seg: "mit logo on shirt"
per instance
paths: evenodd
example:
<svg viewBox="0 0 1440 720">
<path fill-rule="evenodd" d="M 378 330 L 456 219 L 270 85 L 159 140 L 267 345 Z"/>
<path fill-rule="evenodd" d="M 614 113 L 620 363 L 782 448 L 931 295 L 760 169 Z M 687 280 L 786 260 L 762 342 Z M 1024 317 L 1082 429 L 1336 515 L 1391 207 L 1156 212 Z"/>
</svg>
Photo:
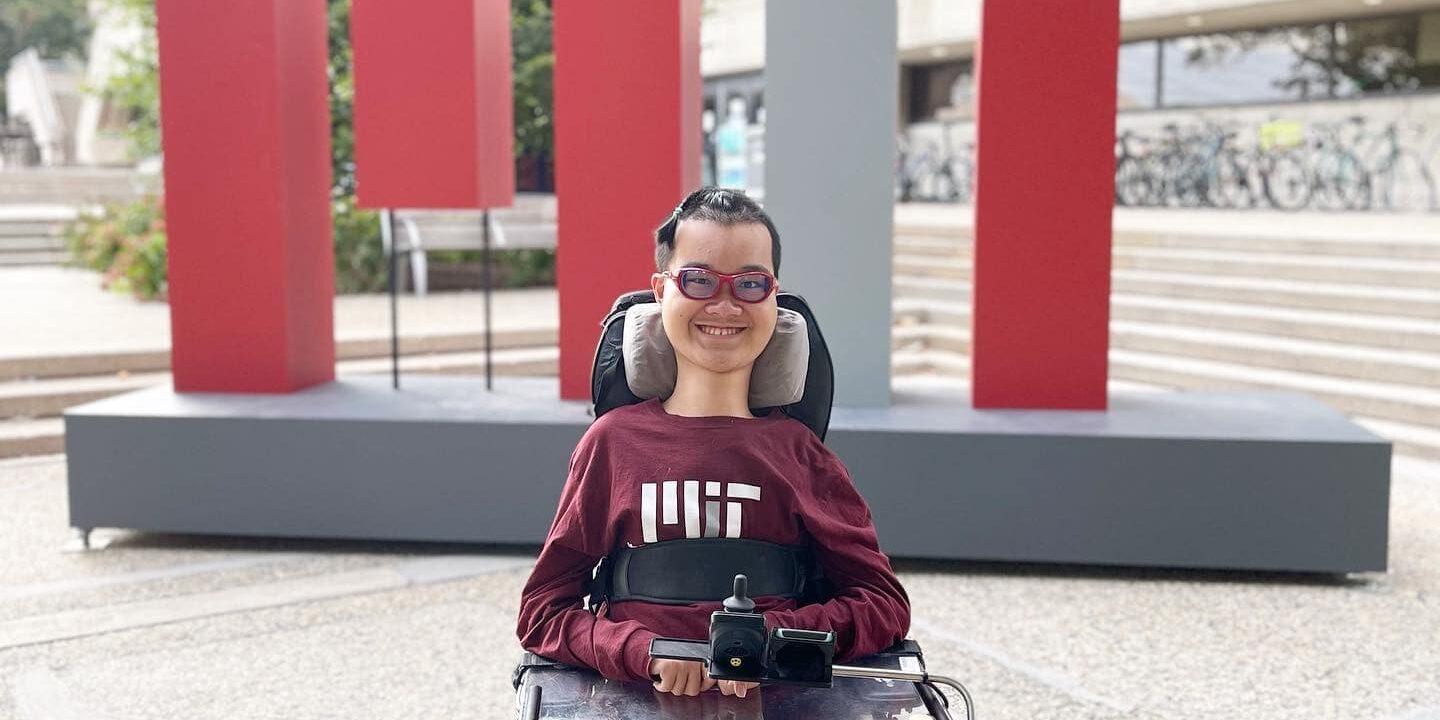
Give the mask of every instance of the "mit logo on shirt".
<svg viewBox="0 0 1440 720">
<path fill-rule="evenodd" d="M 704 522 L 702 531 L 702 502 L 700 496 L 701 480 L 684 480 L 683 484 L 684 500 L 683 504 L 685 535 L 688 539 L 721 537 L 721 497 L 725 497 L 724 508 L 724 538 L 739 538 L 742 526 L 742 500 L 760 501 L 761 489 L 758 485 L 736 482 L 704 481 L 705 498 L 703 505 Z M 680 507 L 679 496 L 681 481 L 672 480 L 659 483 L 643 483 L 641 487 L 641 511 L 643 543 L 658 543 L 657 504 L 659 508 L 660 524 L 677 526 L 680 522 Z"/>
</svg>

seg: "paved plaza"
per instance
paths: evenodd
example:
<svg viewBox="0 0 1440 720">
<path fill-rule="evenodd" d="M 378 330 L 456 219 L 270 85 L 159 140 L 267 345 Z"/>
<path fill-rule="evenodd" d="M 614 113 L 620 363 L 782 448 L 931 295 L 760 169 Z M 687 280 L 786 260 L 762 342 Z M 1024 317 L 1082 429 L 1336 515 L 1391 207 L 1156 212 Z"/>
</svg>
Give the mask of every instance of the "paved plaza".
<svg viewBox="0 0 1440 720">
<path fill-rule="evenodd" d="M 64 455 L 0 460 L 0 717 L 27 720 L 138 720 L 152 718 L 513 718 L 509 676 L 519 650 L 512 633 L 518 598 L 536 549 L 362 542 L 200 537 L 98 530 L 92 552 L 69 552 Z M 964 679 L 983 718 L 1319 718 L 1440 719 L 1440 465 L 1402 456 L 1395 461 L 1391 503 L 1390 573 L 1350 577 L 982 563 L 898 562 L 915 609 L 912 635 L 923 642 L 932 669 Z M 0 358 L 163 350 L 169 347 L 169 308 L 99 291 L 93 273 L 53 267 L 0 272 Z M 1433 242 L 1440 234 L 1440 217 L 1123 211 L 1116 212 L 1116 232 L 1153 233 L 1199 225 L 1233 237 L 1372 238 L 1393 244 Z M 475 292 L 401 298 L 401 330 L 406 336 L 474 332 L 481 327 L 481 299 Z M 555 328 L 556 291 L 542 288 L 496 293 L 496 329 Z M 388 298 L 372 295 L 336 298 L 336 335 L 341 341 L 388 336 Z M 899 207 L 896 220 L 916 227 L 965 223 L 965 210 L 932 205 Z"/>
<path fill-rule="evenodd" d="M 24 720 L 137 720 L 143 718 L 506 718 L 514 715 L 508 677 L 518 652 L 512 624 L 534 549 L 220 538 L 97 531 L 97 550 L 66 553 L 65 462 L 62 455 L 0 462 L 0 689 L 0 717 Z M 912 635 L 923 642 L 932 668 L 965 679 L 985 719 L 1198 718 L 1369 718 L 1416 720 L 1440 716 L 1440 467 L 1401 458 L 1394 466 L 1389 574 L 1347 577 L 972 563 L 899 562 L 898 568 L 915 606 Z"/>
</svg>

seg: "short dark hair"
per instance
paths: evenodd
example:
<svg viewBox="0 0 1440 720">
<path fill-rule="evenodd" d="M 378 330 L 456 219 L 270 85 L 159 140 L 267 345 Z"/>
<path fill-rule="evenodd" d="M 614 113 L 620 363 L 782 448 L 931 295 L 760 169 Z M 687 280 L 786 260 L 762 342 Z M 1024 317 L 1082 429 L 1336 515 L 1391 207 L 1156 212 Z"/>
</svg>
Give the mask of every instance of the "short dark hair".
<svg viewBox="0 0 1440 720">
<path fill-rule="evenodd" d="M 772 248 L 772 270 L 778 278 L 781 255 L 781 247 L 779 234 L 772 220 L 760 205 L 742 191 L 715 187 L 704 187 L 690 193 L 655 232 L 656 247 L 655 254 L 657 270 L 662 272 L 667 270 L 674 256 L 676 235 L 679 223 L 683 220 L 690 219 L 708 221 L 727 226 L 750 223 L 763 224 L 769 232 Z"/>
</svg>

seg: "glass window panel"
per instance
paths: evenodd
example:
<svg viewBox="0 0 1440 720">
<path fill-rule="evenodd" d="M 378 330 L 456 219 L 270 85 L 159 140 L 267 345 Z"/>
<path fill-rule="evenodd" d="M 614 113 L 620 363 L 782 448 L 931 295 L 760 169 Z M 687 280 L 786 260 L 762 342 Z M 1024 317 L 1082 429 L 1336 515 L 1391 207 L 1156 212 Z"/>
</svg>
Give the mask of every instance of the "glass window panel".
<svg viewBox="0 0 1440 720">
<path fill-rule="evenodd" d="M 969 117 L 971 110 L 973 62 L 967 60 L 937 64 L 910 66 L 909 71 L 910 89 L 909 122 L 918 122 L 959 117 Z"/>
<path fill-rule="evenodd" d="M 1426 14 L 1342 21 L 1335 24 L 1336 48 L 1334 60 L 1337 96 L 1357 96 L 1409 92 L 1440 85 L 1440 12 Z"/>
<path fill-rule="evenodd" d="M 1163 105 L 1171 106 L 1228 104 L 1323 98 L 1329 95 L 1330 77 L 1328 56 L 1331 26 L 1321 25 L 1191 36 L 1163 41 L 1164 64 Z"/>
<path fill-rule="evenodd" d="M 1156 62 L 1158 51 L 1158 44 L 1155 40 L 1123 44 L 1119 49 L 1117 87 L 1117 106 L 1119 110 L 1132 109 L 1153 108 L 1156 104 Z"/>
</svg>

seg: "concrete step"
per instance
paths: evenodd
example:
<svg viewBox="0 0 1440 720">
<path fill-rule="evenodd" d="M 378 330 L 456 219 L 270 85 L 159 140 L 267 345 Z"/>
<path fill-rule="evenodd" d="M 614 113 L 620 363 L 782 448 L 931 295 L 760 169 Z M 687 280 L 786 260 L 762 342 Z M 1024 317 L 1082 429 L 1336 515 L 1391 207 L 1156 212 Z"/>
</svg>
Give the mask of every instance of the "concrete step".
<svg viewBox="0 0 1440 720">
<path fill-rule="evenodd" d="M 1123 294 L 1221 301 L 1254 305 L 1350 312 L 1440 320 L 1440 290 L 1403 287 L 1369 286 L 1257 278 L 1212 276 L 1133 270 L 1115 270 L 1112 277 L 1112 291 Z"/>
<path fill-rule="evenodd" d="M 969 300 L 935 299 L 896 296 L 892 301 L 892 312 L 897 324 L 946 326 L 967 329 L 972 326 L 971 315 L 971 306 Z"/>
<path fill-rule="evenodd" d="M 926 300 L 933 300 L 951 303 L 958 302 L 969 303 L 973 298 L 973 288 L 968 280 L 928 277 L 903 274 L 897 272 L 893 280 L 892 288 L 894 301 L 905 299 Z"/>
<path fill-rule="evenodd" d="M 1396 453 L 1406 455 L 1430 459 L 1440 459 L 1440 429 L 1365 417 L 1354 417 L 1357 423 L 1392 442 Z"/>
<path fill-rule="evenodd" d="M 1182 327 L 1191 327 L 1320 341 L 1385 349 L 1440 353 L 1440 321 L 1426 319 L 1375 314 L 1254 306 L 1249 304 L 1124 294 L 1117 292 L 1111 298 L 1112 319 Z M 894 283 L 895 307 L 915 312 L 932 307 L 946 320 L 934 319 L 935 324 L 946 324 L 954 321 L 968 324 L 968 310 L 959 310 L 970 302 L 972 289 L 969 282 L 951 279 L 897 276 Z"/>
<path fill-rule="evenodd" d="M 968 357 L 945 351 L 911 351 L 897 354 L 892 365 L 894 389 L 915 392 L 935 389 L 968 391 L 970 383 L 970 363 Z M 1140 393 L 1169 392 L 1169 388 L 1153 384 L 1125 381 L 1111 378 L 1106 381 L 1109 393 Z"/>
<path fill-rule="evenodd" d="M 26 456 L 56 454 L 64 452 L 63 421 L 57 417 L 37 420 L 0 420 L 0 459 Z"/>
<path fill-rule="evenodd" d="M 1382 349 L 1440 353 L 1440 322 L 1369 314 L 1259 307 L 1233 303 L 1123 295 L 1112 295 L 1112 319 L 1182 327 L 1190 327 L 1328 342 Z"/>
<path fill-rule="evenodd" d="M 1324 376 L 1440 388 L 1440 354 L 1388 350 L 1253 334 L 1116 320 L 1111 323 L 1111 348 L 1307 373 Z M 916 321 L 899 323 L 892 329 L 892 346 L 897 350 L 935 349 L 967 355 L 972 351 L 969 324 L 942 324 L 928 321 L 929 314 L 915 313 Z"/>
<path fill-rule="evenodd" d="M 1440 240 L 1422 237 L 1396 237 L 1389 233 L 1369 234 L 1301 234 L 1288 227 L 1267 235 L 1229 232 L 1208 231 L 1204 228 L 1157 230 L 1119 226 L 1114 229 L 1114 246 L 1119 247 L 1144 247 L 1282 254 L 1301 256 L 1331 255 L 1336 256 L 1440 261 Z M 940 249 L 948 244 L 961 254 L 969 256 L 973 243 L 972 229 L 967 226 L 927 226 L 900 222 L 893 231 L 897 249 L 914 237 Z"/>
<path fill-rule="evenodd" d="M 1116 320 L 1111 323 L 1111 347 L 1124 350 L 1335 377 L 1425 387 L 1440 387 L 1440 355 L 1422 352 L 1386 350 L 1349 345 L 1235 332 Z"/>
<path fill-rule="evenodd" d="M 1357 422 L 1395 443 L 1396 452 L 1419 457 L 1440 457 L 1440 428 L 1435 425 L 1440 414 L 1430 414 L 1430 425 L 1424 422 L 1425 413 L 1440 413 L 1440 394 L 1427 388 L 1414 388 L 1378 383 L 1360 383 L 1341 388 L 1344 381 L 1332 381 L 1296 373 L 1265 371 L 1219 363 L 1190 363 L 1178 358 L 1115 350 L 1110 355 L 1110 391 L 1124 390 L 1147 391 L 1230 388 L 1285 390 L 1307 393 L 1353 417 Z M 933 376 L 964 382 L 969 373 L 969 357 L 941 350 L 895 352 L 892 368 L 897 378 Z M 1419 390 L 1424 397 L 1419 403 L 1406 404 L 1405 399 L 1411 390 Z M 1412 419 L 1401 420 L 1386 416 L 1396 407 Z"/>
<path fill-rule="evenodd" d="M 1277 389 L 1307 393 L 1349 415 L 1371 417 L 1381 420 L 1431 427 L 1440 417 L 1440 390 L 1419 386 L 1325 377 L 1298 372 L 1116 349 L 1110 351 L 1110 376 L 1118 379 L 1184 388 L 1224 388 Z"/>
<path fill-rule="evenodd" d="M 968 355 L 941 350 L 921 349 L 919 350 L 898 350 L 892 353 L 891 371 L 894 377 L 925 375 L 938 375 L 965 378 L 969 378 L 970 368 L 970 359 Z"/>
<path fill-rule="evenodd" d="M 57 417 L 67 408 L 169 381 L 169 373 L 123 373 L 119 375 L 87 377 L 16 381 L 0 384 L 0 418 L 34 418 Z"/>
<path fill-rule="evenodd" d="M 72 205 L 133 199 L 147 192 L 156 192 L 162 183 L 159 175 L 143 175 L 131 169 L 113 168 L 19 168 L 0 171 L 0 204 L 51 204 Z"/>
<path fill-rule="evenodd" d="M 971 335 L 969 326 L 946 325 L 936 324 L 896 324 L 892 331 L 892 347 L 897 351 L 904 350 L 937 349 L 969 356 L 971 352 Z"/>
<path fill-rule="evenodd" d="M 1288 280 L 1386 286 L 1401 286 L 1428 289 L 1440 287 L 1440 261 L 1338 256 L 1303 256 L 1286 254 L 1174 248 L 1148 248 L 1120 245 L 1115 248 L 1113 263 L 1114 269 L 1139 270 L 1233 277 L 1275 278 Z"/>
<path fill-rule="evenodd" d="M 43 217 L 34 219 L 18 218 L 0 219 L 0 247 L 12 238 L 35 237 L 63 237 L 65 226 L 64 222 L 50 220 Z"/>
<path fill-rule="evenodd" d="M 896 254 L 907 254 L 946 257 L 967 257 L 971 255 L 972 244 L 968 238 L 964 238 L 924 235 L 901 235 L 897 229 L 893 242 L 893 247 Z"/>
<path fill-rule="evenodd" d="M 950 257 L 936 255 L 914 254 L 903 254 L 897 251 L 893 261 L 893 273 L 913 277 L 939 278 L 961 280 L 970 280 L 972 276 L 972 264 L 968 258 Z"/>
<path fill-rule="evenodd" d="M 0 358 L 0 382 L 29 378 L 79 377 L 169 370 L 170 354 L 168 349 L 157 350 L 12 358 Z M 484 333 L 455 333 L 400 338 L 401 355 L 476 351 L 484 348 Z M 553 346 L 558 342 L 558 331 L 553 328 L 495 330 L 492 340 L 495 349 Z M 347 339 L 337 342 L 337 358 L 341 360 L 388 357 L 391 351 L 389 336 Z"/>
<path fill-rule="evenodd" d="M 0 251 L 0 266 L 12 267 L 44 265 L 64 265 L 70 261 L 70 255 L 67 250 L 32 251 L 13 253 Z"/>
<path fill-rule="evenodd" d="M 1359 236 L 1343 239 L 1311 238 L 1287 236 L 1242 236 L 1193 232 L 1160 233 L 1143 231 L 1121 232 L 1115 234 L 1115 241 L 1118 246 L 1146 247 L 1286 254 L 1297 256 L 1335 256 L 1440 261 L 1440 241 L 1411 239 L 1407 240 L 1378 237 Z"/>
<path fill-rule="evenodd" d="M 39 251 L 64 251 L 68 249 L 65 239 L 59 236 L 32 235 L 24 235 L 0 236 L 0 253 L 19 253 Z"/>
<path fill-rule="evenodd" d="M 400 341 L 400 351 L 402 355 L 473 352 L 484 350 L 484 336 L 483 331 L 434 335 L 402 337 Z M 497 330 L 492 333 L 492 347 L 497 350 L 556 346 L 558 342 L 558 330 L 554 328 L 527 328 L 522 329 Z M 340 360 L 387 357 L 391 354 L 390 337 L 344 339 L 337 343 L 337 356 Z"/>
<path fill-rule="evenodd" d="M 973 231 L 968 222 L 956 224 L 929 224 L 898 219 L 894 224 L 894 229 L 893 233 L 895 237 L 922 237 L 941 240 L 970 242 L 973 237 Z"/>
<path fill-rule="evenodd" d="M 137 389 L 172 382 L 169 373 L 149 373 L 125 378 L 86 378 L 28 383 L 35 392 L 29 395 L 23 392 L 26 383 L 0 384 L 0 406 L 28 401 L 32 403 L 72 406 Z M 59 417 L 11 417 L 0 421 L 0 458 L 63 452 L 63 420 Z M 496 376 L 554 376 L 558 371 L 558 347 L 508 349 L 495 352 L 493 371 Z M 405 356 L 401 358 L 402 383 L 404 374 L 482 375 L 484 371 L 484 354 L 465 352 Z M 337 374 L 341 377 L 390 373 L 390 358 L 365 358 L 337 363 Z M 46 395 L 41 392 L 46 387 L 63 390 Z"/>
<path fill-rule="evenodd" d="M 0 383 L 26 379 L 38 379 L 114 375 L 122 373 L 138 373 L 168 370 L 170 365 L 170 353 L 168 349 L 159 350 L 9 358 L 0 358 Z"/>
<path fill-rule="evenodd" d="M 62 225 L 79 217 L 83 210 L 98 211 L 100 206 L 77 204 L 67 202 L 65 203 L 0 203 L 0 223 L 42 223 Z M 0 183 L 4 182 L 7 171 L 0 170 Z"/>
<path fill-rule="evenodd" d="M 1264 252 L 1196 247 L 1146 247 L 1117 243 L 1113 252 L 1113 266 L 1117 275 L 1125 271 L 1141 271 L 1198 277 L 1221 277 L 1229 279 L 1255 279 L 1430 290 L 1440 287 L 1440 259 L 1376 256 L 1369 253 L 1374 249 L 1363 245 L 1350 254 L 1312 254 Z M 896 241 L 895 270 L 897 274 L 963 279 L 971 276 L 971 261 L 967 243 L 957 243 L 947 252 L 942 241 L 905 239 Z"/>
<path fill-rule="evenodd" d="M 493 374 L 500 376 L 555 376 L 558 372 L 559 346 L 509 349 L 494 352 Z M 400 366 L 402 376 L 407 373 L 462 375 L 483 375 L 485 371 L 484 353 L 467 352 L 463 353 L 441 353 L 401 357 Z M 336 367 L 339 376 L 391 373 L 391 362 L 389 358 L 369 358 L 342 362 Z"/>
</svg>

